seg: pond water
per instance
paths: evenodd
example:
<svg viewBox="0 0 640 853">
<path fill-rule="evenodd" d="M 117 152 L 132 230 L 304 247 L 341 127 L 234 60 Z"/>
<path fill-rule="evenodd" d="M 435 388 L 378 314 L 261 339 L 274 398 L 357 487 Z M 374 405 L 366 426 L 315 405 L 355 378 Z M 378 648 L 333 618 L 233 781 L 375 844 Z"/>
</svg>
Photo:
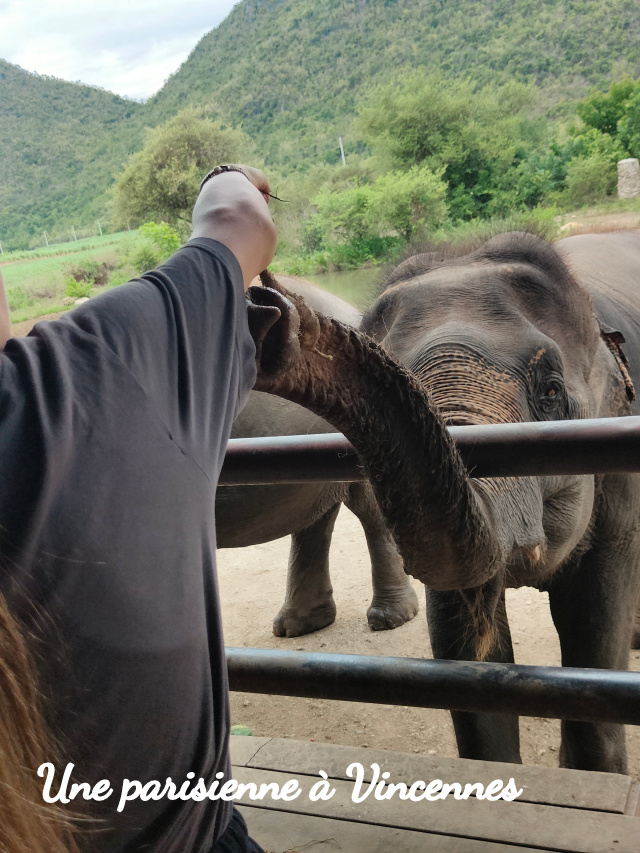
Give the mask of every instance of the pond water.
<svg viewBox="0 0 640 853">
<path fill-rule="evenodd" d="M 361 310 L 365 309 L 372 301 L 375 293 L 375 288 L 380 275 L 379 269 L 374 267 L 361 269 L 327 273 L 319 275 L 309 275 L 304 278 L 319 287 L 340 297 Z"/>
</svg>

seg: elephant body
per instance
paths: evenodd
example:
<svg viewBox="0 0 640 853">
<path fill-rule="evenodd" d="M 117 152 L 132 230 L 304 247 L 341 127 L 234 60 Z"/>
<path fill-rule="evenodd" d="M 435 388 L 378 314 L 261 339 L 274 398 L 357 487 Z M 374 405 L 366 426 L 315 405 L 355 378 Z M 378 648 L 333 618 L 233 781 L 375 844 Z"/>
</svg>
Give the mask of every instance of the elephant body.
<svg viewBox="0 0 640 853">
<path fill-rule="evenodd" d="M 219 487 L 216 498 L 216 526 L 218 548 L 240 547 L 262 543 L 288 535 L 292 536 L 285 601 L 273 624 L 275 636 L 293 637 L 321 629 L 334 621 L 336 612 L 329 571 L 329 548 L 333 529 L 340 505 L 344 503 L 359 519 L 364 529 L 372 565 L 373 599 L 366 616 L 373 630 L 396 628 L 417 614 L 418 600 L 402 567 L 402 562 L 383 521 L 374 497 L 366 484 L 327 484 L 277 485 L 245 487 Z M 297 404 L 255 390 L 234 424 L 231 438 L 325 433 L 336 431 L 328 423 Z M 358 327 L 361 317 L 357 309 L 338 298 L 298 279 L 281 277 L 283 284 L 303 297 L 314 309 L 349 325 Z"/>
<path fill-rule="evenodd" d="M 446 425 L 607 417 L 640 413 L 640 403 L 632 400 L 630 377 L 640 387 L 640 231 L 568 237 L 553 246 L 529 233 L 503 234 L 466 253 L 439 251 L 415 256 L 398 266 L 363 319 L 362 328 L 416 375 Z M 448 531 L 449 515 L 426 506 L 423 517 L 437 519 L 418 574 L 426 583 L 427 615 L 434 655 L 439 658 L 514 662 L 505 603 L 504 588 L 528 586 L 547 591 L 565 666 L 626 669 L 640 589 L 640 475 L 631 474 L 468 480 L 470 497 L 477 503 L 475 514 L 466 514 L 463 527 Z M 625 773 L 626 759 L 623 726 L 563 721 L 560 759 L 562 766 Z M 452 713 L 461 757 L 520 762 L 518 718 L 504 714 Z M 430 461 L 426 477 L 436 475 L 449 461 Z"/>
</svg>

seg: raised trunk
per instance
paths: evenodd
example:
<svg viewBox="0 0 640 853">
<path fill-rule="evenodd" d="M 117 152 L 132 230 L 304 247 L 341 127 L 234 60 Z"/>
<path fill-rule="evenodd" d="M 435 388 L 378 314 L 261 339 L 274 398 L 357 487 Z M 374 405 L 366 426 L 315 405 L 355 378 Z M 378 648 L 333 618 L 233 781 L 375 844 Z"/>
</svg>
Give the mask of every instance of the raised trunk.
<svg viewBox="0 0 640 853">
<path fill-rule="evenodd" d="M 250 288 L 250 325 L 257 345 L 259 373 L 255 389 L 272 393 L 308 408 L 338 428 L 357 449 L 388 526 L 404 560 L 405 571 L 435 590 L 467 589 L 481 586 L 503 569 L 509 543 L 502 541 L 490 504 L 472 486 L 461 459 L 440 416 L 417 379 L 374 341 L 352 328 L 312 312 L 300 298 L 279 288 L 272 278 L 262 279 L 270 288 Z"/>
</svg>

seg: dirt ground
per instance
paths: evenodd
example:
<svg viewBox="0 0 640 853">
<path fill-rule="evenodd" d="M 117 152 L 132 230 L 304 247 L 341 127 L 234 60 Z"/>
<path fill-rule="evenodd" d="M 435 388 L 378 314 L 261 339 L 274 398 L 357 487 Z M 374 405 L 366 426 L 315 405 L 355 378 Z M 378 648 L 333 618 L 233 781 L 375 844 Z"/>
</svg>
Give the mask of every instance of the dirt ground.
<svg viewBox="0 0 640 853">
<path fill-rule="evenodd" d="M 576 234 L 634 229 L 640 227 L 640 213 L 632 211 L 621 211 L 617 213 L 597 213 L 587 210 L 582 212 L 566 215 L 564 224 L 560 228 L 561 236 L 565 237 Z"/>
<path fill-rule="evenodd" d="M 364 535 L 357 519 L 343 506 L 337 522 L 331 549 L 331 570 L 338 615 L 334 624 L 314 634 L 291 639 L 275 638 L 270 627 L 284 596 L 289 538 L 243 549 L 219 550 L 218 559 L 225 641 L 228 646 L 411 657 L 431 657 L 421 585 L 414 581 L 422 609 L 413 621 L 392 631 L 371 632 L 364 616 L 371 596 L 370 568 Z M 447 711 L 394 706 L 231 693 L 231 723 L 248 725 L 256 736 L 274 736 L 454 757 L 457 753 L 451 721 Z M 517 664 L 560 665 L 559 645 L 549 612 L 547 595 L 532 589 L 508 590 L 507 601 Z M 521 718 L 520 726 L 523 763 L 551 767 L 557 766 L 560 740 L 560 722 L 538 718 Z M 640 727 L 627 727 L 627 741 L 630 774 L 640 780 Z M 630 668 L 640 672 L 640 651 L 630 652 Z"/>
<path fill-rule="evenodd" d="M 50 314 L 44 315 L 35 319 L 28 320 L 15 323 L 12 324 L 12 335 L 15 337 L 23 337 L 27 335 L 36 322 L 41 322 L 41 321 L 58 319 L 62 314 L 59 313 Z"/>
</svg>

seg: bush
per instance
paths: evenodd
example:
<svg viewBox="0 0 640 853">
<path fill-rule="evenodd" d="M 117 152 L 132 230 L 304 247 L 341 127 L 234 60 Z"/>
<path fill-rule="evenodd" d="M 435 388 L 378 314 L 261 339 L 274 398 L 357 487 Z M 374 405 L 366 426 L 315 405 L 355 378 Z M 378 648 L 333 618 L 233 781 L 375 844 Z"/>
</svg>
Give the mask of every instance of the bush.
<svg viewBox="0 0 640 853">
<path fill-rule="evenodd" d="M 337 191 L 327 185 L 311 200 L 317 209 L 305 225 L 306 236 L 312 238 L 308 243 L 316 248 L 325 247 L 330 263 L 337 268 L 352 268 L 384 258 L 403 240 L 408 241 L 419 232 L 439 227 L 447 217 L 446 193 L 448 189 L 441 176 L 443 172 L 435 173 L 428 166 L 412 166 L 405 171 L 393 171 L 379 177 L 372 182 L 365 182 L 359 177 L 350 180 L 347 188 Z"/>
<path fill-rule="evenodd" d="M 328 262 L 336 269 L 355 269 L 367 263 L 373 263 L 388 260 L 403 243 L 402 238 L 394 235 L 382 236 L 375 235 L 359 239 L 355 239 L 349 242 L 331 245 L 327 252 Z"/>
<path fill-rule="evenodd" d="M 32 295 L 23 287 L 19 285 L 7 288 L 7 298 L 10 311 L 14 311 L 30 307 L 33 303 Z"/>
<path fill-rule="evenodd" d="M 96 286 L 103 286 L 107 284 L 109 277 L 110 270 L 115 266 L 106 262 L 100 263 L 88 260 L 80 264 L 68 265 L 65 269 L 68 278 L 72 278 L 77 282 L 90 282 Z"/>
<path fill-rule="evenodd" d="M 124 267 L 115 270 L 111 275 L 108 282 L 110 287 L 118 286 L 128 282 L 135 277 L 136 271 L 129 267 Z"/>
<path fill-rule="evenodd" d="M 425 166 L 415 166 L 405 172 L 390 172 L 378 178 L 371 187 L 371 203 L 368 213 L 369 222 L 379 233 L 390 232 L 398 232 L 409 242 L 417 232 L 438 227 L 447 219 L 447 205 L 445 201 L 448 186 L 442 179 L 442 170 L 437 174 Z"/>
<path fill-rule="evenodd" d="M 47 300 L 57 300 L 61 297 L 60 288 L 57 284 L 51 284 L 47 285 L 43 283 L 35 283 L 30 292 L 30 294 L 34 301 Z"/>
<path fill-rule="evenodd" d="M 560 225 L 558 220 L 559 212 L 557 206 L 552 206 L 546 207 L 538 206 L 529 211 L 528 215 L 535 230 L 539 235 L 550 241 L 556 240 L 560 233 Z"/>
<path fill-rule="evenodd" d="M 86 281 L 94 281 L 100 270 L 100 267 L 98 263 L 94 261 L 86 261 L 82 264 L 68 265 L 64 268 L 68 278 L 71 277 L 77 282 Z"/>
<path fill-rule="evenodd" d="M 148 241 L 134 254 L 133 261 L 136 272 L 143 273 L 158 266 L 179 248 L 182 242 L 176 230 L 164 222 L 157 223 L 152 221 L 144 224 L 138 230 Z"/>
<path fill-rule="evenodd" d="M 327 272 L 329 267 L 329 260 L 325 251 L 318 251 L 310 254 L 294 257 L 276 258 L 270 268 L 275 272 L 282 272 L 289 275 L 305 277 L 303 276 Z"/>
<path fill-rule="evenodd" d="M 570 161 L 567 167 L 566 188 L 563 197 L 569 207 L 580 207 L 600 200 L 614 191 L 616 184 L 616 168 L 608 159 L 598 153 L 585 157 L 579 157 Z"/>
<path fill-rule="evenodd" d="M 180 248 L 181 241 L 177 231 L 165 222 L 158 223 L 151 221 L 144 224 L 138 229 L 143 236 L 148 239 L 160 249 L 167 258 Z"/>
<path fill-rule="evenodd" d="M 139 249 L 139 250 L 134 257 L 134 264 L 138 272 L 142 274 L 157 267 L 163 260 L 159 251 L 149 244 Z"/>
<path fill-rule="evenodd" d="M 76 299 L 79 298 L 90 297 L 94 284 L 93 280 L 76 280 L 73 276 L 69 276 L 65 281 L 65 296 Z"/>
<path fill-rule="evenodd" d="M 306 227 L 309 234 L 314 232 L 322 234 L 324 244 L 328 245 L 333 241 L 351 244 L 365 240 L 373 235 L 369 219 L 369 211 L 373 202 L 371 186 L 355 179 L 346 190 L 336 191 L 327 185 L 311 200 L 317 211 Z"/>
</svg>

